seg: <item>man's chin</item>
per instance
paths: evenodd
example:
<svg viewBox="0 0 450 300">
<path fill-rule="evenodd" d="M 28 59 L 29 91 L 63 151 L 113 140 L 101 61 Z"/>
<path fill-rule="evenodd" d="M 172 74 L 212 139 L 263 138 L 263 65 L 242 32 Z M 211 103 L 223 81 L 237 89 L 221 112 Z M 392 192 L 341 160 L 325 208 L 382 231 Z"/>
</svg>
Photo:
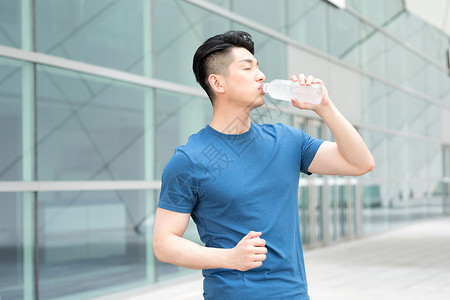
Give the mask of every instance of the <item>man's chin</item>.
<svg viewBox="0 0 450 300">
<path fill-rule="evenodd" d="M 261 96 L 256 98 L 251 102 L 250 106 L 253 108 L 257 108 L 262 106 L 266 103 L 265 102 L 264 96 Z"/>
</svg>

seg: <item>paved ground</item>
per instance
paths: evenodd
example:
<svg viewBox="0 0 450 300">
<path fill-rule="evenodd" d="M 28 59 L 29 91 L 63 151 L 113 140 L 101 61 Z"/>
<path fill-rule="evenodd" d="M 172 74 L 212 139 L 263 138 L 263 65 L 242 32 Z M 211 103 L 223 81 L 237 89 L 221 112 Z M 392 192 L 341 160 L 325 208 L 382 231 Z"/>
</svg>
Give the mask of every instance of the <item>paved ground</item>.
<svg viewBox="0 0 450 300">
<path fill-rule="evenodd" d="M 391 300 L 416 300 L 420 299 L 433 300 L 450 300 L 450 216 L 429 221 L 421 222 L 375 236 L 324 248 L 305 251 L 305 259 L 311 300 Z M 150 288 L 145 288 L 126 294 L 118 294 L 117 298 L 110 296 L 104 299 L 146 300 L 151 299 L 178 300 L 202 300 L 202 281 L 200 273 L 189 277 L 159 284 Z"/>
</svg>

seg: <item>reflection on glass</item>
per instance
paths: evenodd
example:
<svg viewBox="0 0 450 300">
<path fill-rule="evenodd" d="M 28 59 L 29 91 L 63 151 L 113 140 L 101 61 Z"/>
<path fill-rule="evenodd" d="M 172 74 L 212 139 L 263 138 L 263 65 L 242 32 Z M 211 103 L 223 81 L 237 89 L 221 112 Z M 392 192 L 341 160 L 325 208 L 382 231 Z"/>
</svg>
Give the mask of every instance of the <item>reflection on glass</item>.
<svg viewBox="0 0 450 300">
<path fill-rule="evenodd" d="M 22 47 L 21 34 L 21 3 L 24 1 L 0 1 L 0 45 L 11 46 L 9 47 L 20 48 Z"/>
<path fill-rule="evenodd" d="M 338 214 L 338 234 L 341 236 L 346 237 L 348 233 L 348 218 L 349 218 L 347 210 L 348 200 L 347 186 L 343 185 L 341 185 L 337 187 L 338 191 L 338 205 L 339 209 Z"/>
<path fill-rule="evenodd" d="M 311 242 L 311 238 L 310 217 L 310 204 L 309 197 L 310 195 L 308 186 L 301 186 L 299 189 L 299 211 L 301 234 L 302 242 L 305 247 L 310 246 Z M 306 175 L 300 174 L 300 180 L 305 179 Z"/>
<path fill-rule="evenodd" d="M 328 39 L 329 37 L 328 53 L 344 61 L 356 66 L 359 64 L 359 54 L 360 34 L 359 36 L 360 21 L 349 14 L 345 11 L 328 5 Z"/>
<path fill-rule="evenodd" d="M 258 61 L 260 70 L 265 74 L 267 80 L 271 80 L 277 78 L 286 78 L 287 66 L 286 67 L 287 62 L 285 53 L 287 45 L 284 43 L 270 36 L 268 36 L 250 28 L 248 28 L 239 24 L 235 24 L 234 27 L 235 27 L 250 33 L 255 44 L 255 56 Z M 283 103 L 282 106 L 286 106 L 287 103 Z"/>
<path fill-rule="evenodd" d="M 92 63 L 98 65 L 139 74 L 143 74 L 143 65 L 144 57 L 152 54 L 144 53 L 143 38 L 151 38 L 143 36 L 143 18 L 145 14 L 150 15 L 150 11 L 146 12 L 143 8 L 143 0 L 134 0 L 120 1 L 116 0 L 86 1 L 72 0 L 68 1 L 36 1 L 36 23 L 37 51 L 74 60 Z"/>
<path fill-rule="evenodd" d="M 104 288 L 112 291 L 145 283 L 147 279 L 146 264 L 154 264 L 146 257 L 146 247 L 151 247 L 151 239 L 146 241 L 146 236 L 137 230 L 136 226 L 145 216 L 146 205 L 153 207 L 152 201 L 146 201 L 146 192 L 138 191 L 108 191 L 88 192 L 81 191 L 77 192 L 43 192 L 38 195 L 39 206 L 38 210 L 39 216 L 38 230 L 40 250 L 39 255 L 39 288 L 40 298 L 47 299 L 78 295 L 79 299 L 105 292 Z"/>
<path fill-rule="evenodd" d="M 325 2 L 312 0 L 288 0 L 287 21 L 287 25 L 288 35 L 294 39 L 300 41 L 300 42 L 323 52 L 327 52 L 327 29 L 325 20 L 326 20 L 327 5 Z"/>
<path fill-rule="evenodd" d="M 23 93 L 22 89 L 23 69 L 24 63 L 2 58 L 0 56 L 0 139 L 1 143 L 0 152 L 0 180 L 23 180 L 23 160 L 22 141 L 22 101 Z"/>
<path fill-rule="evenodd" d="M 386 70 L 387 64 L 385 63 L 386 59 L 387 47 L 387 38 L 383 34 L 368 26 L 361 26 L 361 45 L 359 46 L 361 51 L 361 67 L 366 70 L 375 75 L 382 77 L 386 76 Z"/>
<path fill-rule="evenodd" d="M 388 91 L 386 86 L 374 80 L 364 77 L 362 79 L 362 116 L 364 124 L 374 125 L 382 128 L 386 126 L 386 113 L 388 104 L 386 103 L 387 99 L 387 95 Z"/>
<path fill-rule="evenodd" d="M 329 204 L 328 228 L 329 242 L 334 241 L 336 240 L 338 236 L 337 229 L 337 195 L 336 193 L 337 189 L 336 185 L 331 185 L 327 188 L 329 189 L 329 193 L 328 206 Z"/>
<path fill-rule="evenodd" d="M 285 24 L 286 12 L 285 1 L 259 0 L 249 0 L 245 1 L 237 0 L 233 0 L 233 11 L 242 16 L 251 20 L 253 20 L 268 27 L 280 32 L 284 33 L 285 29 Z"/>
<path fill-rule="evenodd" d="M 323 212 L 324 210 L 323 204 L 322 203 L 324 186 L 317 186 L 314 191 L 315 195 L 315 227 L 315 238 L 316 242 L 323 242 L 324 236 L 323 219 L 325 216 Z"/>
<path fill-rule="evenodd" d="M 208 38 L 212 36 L 229 30 L 229 21 L 208 11 L 203 10 L 195 6 L 184 1 L 172 0 L 154 0 L 155 14 L 155 24 L 158 29 L 155 33 L 155 41 L 156 75 L 157 78 L 188 85 L 196 87 L 199 87 L 195 80 L 192 70 L 192 59 L 197 48 Z M 170 26 L 167 26 L 167 16 L 170 16 Z"/>
<path fill-rule="evenodd" d="M 32 218 L 28 214 L 30 205 L 33 202 L 24 201 L 24 197 L 30 196 L 30 193 L 0 193 L 0 292 L 0 299 L 20 300 L 33 294 L 33 277 L 32 244 L 28 244 L 33 238 L 31 227 Z"/>
<path fill-rule="evenodd" d="M 399 16 L 405 14 L 402 1 L 398 1 L 384 0 L 381 1 L 377 0 L 367 0 L 363 1 L 359 1 L 359 5 L 354 6 L 364 17 L 368 19 L 372 22 L 381 27 L 388 26 L 392 22 L 396 20 Z M 354 0 L 350 2 L 355 2 Z"/>
<path fill-rule="evenodd" d="M 39 180 L 135 180 L 144 179 L 144 140 L 145 128 L 144 103 L 145 89 L 143 88 L 114 81 L 46 67 L 39 67 L 37 76 L 38 118 Z"/>
</svg>

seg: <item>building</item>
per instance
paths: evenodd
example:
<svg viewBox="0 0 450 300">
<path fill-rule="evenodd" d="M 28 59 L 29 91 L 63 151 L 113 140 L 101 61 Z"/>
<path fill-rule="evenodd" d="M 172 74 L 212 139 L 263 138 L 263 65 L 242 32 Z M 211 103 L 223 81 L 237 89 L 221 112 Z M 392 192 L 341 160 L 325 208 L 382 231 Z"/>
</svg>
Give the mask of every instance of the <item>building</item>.
<svg viewBox="0 0 450 300">
<path fill-rule="evenodd" d="M 376 169 L 363 177 L 302 177 L 299 184 L 299 205 L 304 248 L 315 248 L 384 231 L 419 220 L 449 214 L 450 130 L 449 34 L 412 15 L 401 0 L 364 1 L 346 0 L 343 9 L 322 0 L 210 0 L 135 0 L 69 1 L 1 0 L 0 8 L 0 299 L 77 299 L 93 297 L 150 284 L 183 274 L 190 271 L 157 262 L 152 251 L 152 218 L 157 201 L 161 174 L 174 149 L 211 120 L 211 105 L 195 80 L 191 70 L 192 56 L 198 46 L 208 37 L 234 28 L 251 32 L 256 44 L 256 57 L 268 80 L 303 72 L 323 79 L 335 104 L 361 133 L 375 157 Z M 282 122 L 307 130 L 312 136 L 332 139 L 330 132 L 315 115 L 293 109 L 289 105 L 267 98 L 267 105 L 253 113 L 254 122 Z M 192 225 L 186 234 L 189 239 L 199 241 Z"/>
</svg>

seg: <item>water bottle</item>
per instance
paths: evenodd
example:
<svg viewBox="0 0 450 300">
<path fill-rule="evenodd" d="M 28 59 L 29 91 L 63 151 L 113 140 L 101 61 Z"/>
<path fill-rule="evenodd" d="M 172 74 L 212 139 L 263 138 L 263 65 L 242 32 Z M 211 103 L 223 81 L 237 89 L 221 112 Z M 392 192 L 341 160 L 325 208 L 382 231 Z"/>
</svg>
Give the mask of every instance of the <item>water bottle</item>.
<svg viewBox="0 0 450 300">
<path fill-rule="evenodd" d="M 284 80 L 276 79 L 268 83 L 262 84 L 261 88 L 264 93 L 268 93 L 271 97 L 276 99 L 289 101 L 293 98 L 303 102 L 308 102 L 314 104 L 319 104 L 322 99 L 322 88 L 321 84 L 312 84 L 309 86 L 303 85 L 302 87 L 298 82 L 294 82 L 290 80 Z"/>
</svg>

